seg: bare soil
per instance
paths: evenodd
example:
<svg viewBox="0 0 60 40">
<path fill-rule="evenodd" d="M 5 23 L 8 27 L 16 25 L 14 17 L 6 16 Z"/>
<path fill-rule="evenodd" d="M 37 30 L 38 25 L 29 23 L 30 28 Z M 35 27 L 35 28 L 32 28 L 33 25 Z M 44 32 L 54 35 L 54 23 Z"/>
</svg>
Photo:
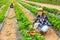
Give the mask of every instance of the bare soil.
<svg viewBox="0 0 60 40">
<path fill-rule="evenodd" d="M 0 40 L 16 40 L 16 31 L 15 28 L 16 30 L 14 23 L 14 18 L 15 14 L 14 13 L 14 9 L 12 8 L 10 8 L 8 12 L 8 14 L 3 25 L 3 27 L 0 34 Z"/>
</svg>

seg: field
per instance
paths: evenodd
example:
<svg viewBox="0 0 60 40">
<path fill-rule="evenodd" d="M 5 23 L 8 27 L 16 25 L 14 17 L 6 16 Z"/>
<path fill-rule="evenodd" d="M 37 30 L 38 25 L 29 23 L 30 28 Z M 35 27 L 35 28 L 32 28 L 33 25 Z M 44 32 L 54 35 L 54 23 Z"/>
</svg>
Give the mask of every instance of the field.
<svg viewBox="0 0 60 40">
<path fill-rule="evenodd" d="M 1 0 L 0 3 L 0 40 L 60 40 L 60 10 L 59 10 L 55 8 L 51 8 L 44 6 L 39 5 L 32 3 L 31 2 L 33 1 L 28 2 L 30 1 L 22 0 L 24 1 L 20 0 L 8 0 L 10 1 L 6 0 Z M 38 12 L 37 8 L 43 8 L 44 12 L 47 16 L 48 20 L 49 21 L 51 25 L 50 29 L 47 30 L 46 34 L 43 35 L 36 31 L 32 29 L 32 25 L 34 21 L 34 18 L 37 16 Z M 35 1 L 34 0 L 34 2 L 35 2 Z M 46 1 L 46 3 L 47 3 L 47 2 Z M 56 4 L 56 6 L 57 6 L 57 5 Z M 30 32 L 29 33 L 29 31 L 30 31 Z M 31 32 L 33 33 L 30 33 Z"/>
<path fill-rule="evenodd" d="M 30 0 L 28 1 L 33 1 L 42 3 L 49 4 L 60 5 L 60 2 L 59 4 L 60 0 L 44 0 L 46 1 L 42 0 Z"/>
</svg>

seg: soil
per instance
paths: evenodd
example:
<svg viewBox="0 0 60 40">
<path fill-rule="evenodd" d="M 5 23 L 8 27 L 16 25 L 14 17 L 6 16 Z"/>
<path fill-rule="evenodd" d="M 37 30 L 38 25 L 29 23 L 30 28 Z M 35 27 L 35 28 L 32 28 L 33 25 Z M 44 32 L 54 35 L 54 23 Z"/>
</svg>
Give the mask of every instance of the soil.
<svg viewBox="0 0 60 40">
<path fill-rule="evenodd" d="M 8 14 L 3 24 L 3 27 L 0 34 L 0 40 L 16 40 L 16 31 L 15 28 L 16 30 L 14 23 L 14 18 L 15 14 L 14 13 L 14 9 L 12 8 L 10 8 L 8 12 Z"/>
</svg>

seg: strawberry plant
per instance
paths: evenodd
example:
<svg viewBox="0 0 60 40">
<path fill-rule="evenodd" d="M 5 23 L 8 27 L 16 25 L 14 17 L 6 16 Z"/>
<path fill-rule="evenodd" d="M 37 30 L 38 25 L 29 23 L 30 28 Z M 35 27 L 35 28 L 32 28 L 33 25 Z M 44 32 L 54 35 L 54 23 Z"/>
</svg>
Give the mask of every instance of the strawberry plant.
<svg viewBox="0 0 60 40">
<path fill-rule="evenodd" d="M 5 5 L 8 0 L 4 0 L 0 1 L 0 7 L 4 5 Z"/>
<path fill-rule="evenodd" d="M 32 3 L 24 2 L 32 6 L 37 6 L 35 7 L 43 8 L 43 10 L 51 13 L 58 14 L 60 15 L 60 11 L 56 9 L 52 8 L 48 8 L 43 6 L 40 6 Z"/>
<path fill-rule="evenodd" d="M 23 2 L 18 2 L 21 4 L 26 8 L 32 12 L 36 15 L 37 13 L 37 9 L 32 7 L 29 5 Z M 28 6 L 28 7 L 27 8 L 27 6 Z"/>
<path fill-rule="evenodd" d="M 0 23 L 2 23 L 5 17 L 6 16 L 4 16 L 7 10 L 10 3 L 9 1 L 7 4 L 6 2 L 6 6 L 0 11 L 1 16 L 0 14 Z"/>
<path fill-rule="evenodd" d="M 32 40 L 44 40 L 43 36 L 36 32 L 32 35 L 33 34 L 28 34 L 27 31 L 23 30 L 20 31 L 20 32 L 23 38 L 23 40 L 29 40 L 27 39 Z"/>
<path fill-rule="evenodd" d="M 16 20 L 17 18 L 18 23 L 17 23 L 19 27 L 19 30 L 23 29 L 27 29 L 27 26 L 28 28 L 30 24 L 31 24 L 27 18 L 24 14 L 22 10 L 20 9 L 22 8 L 18 8 L 20 7 L 16 4 L 14 4 L 18 6 L 14 6 L 15 11 L 16 15 Z M 23 16 L 24 16 L 24 17 L 23 18 Z"/>
<path fill-rule="evenodd" d="M 59 4 L 60 0 L 44 0 L 46 1 L 42 0 L 30 0 L 28 1 L 38 2 L 48 4 L 59 5 L 60 5 L 60 2 Z"/>
<path fill-rule="evenodd" d="M 60 18 L 57 17 L 52 15 L 53 14 L 48 14 L 48 12 L 45 14 L 47 14 L 49 22 L 50 22 L 52 26 L 58 30 L 60 30 Z M 52 18 L 52 19 L 51 20 L 51 18 Z M 58 27 L 58 25 L 59 25 L 59 26 Z"/>
</svg>

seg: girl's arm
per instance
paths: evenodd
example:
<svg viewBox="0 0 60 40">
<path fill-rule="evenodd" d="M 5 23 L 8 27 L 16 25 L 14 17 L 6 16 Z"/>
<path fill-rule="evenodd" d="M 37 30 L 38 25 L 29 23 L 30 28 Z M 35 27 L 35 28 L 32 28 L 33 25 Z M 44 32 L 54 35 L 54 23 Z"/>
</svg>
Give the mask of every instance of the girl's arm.
<svg viewBox="0 0 60 40">
<path fill-rule="evenodd" d="M 38 16 L 34 19 L 33 25 L 34 27 L 34 25 L 38 20 Z"/>
<path fill-rule="evenodd" d="M 47 16 L 46 15 L 46 20 L 45 25 L 46 23 L 49 27 L 51 25 L 48 20 Z"/>
</svg>

